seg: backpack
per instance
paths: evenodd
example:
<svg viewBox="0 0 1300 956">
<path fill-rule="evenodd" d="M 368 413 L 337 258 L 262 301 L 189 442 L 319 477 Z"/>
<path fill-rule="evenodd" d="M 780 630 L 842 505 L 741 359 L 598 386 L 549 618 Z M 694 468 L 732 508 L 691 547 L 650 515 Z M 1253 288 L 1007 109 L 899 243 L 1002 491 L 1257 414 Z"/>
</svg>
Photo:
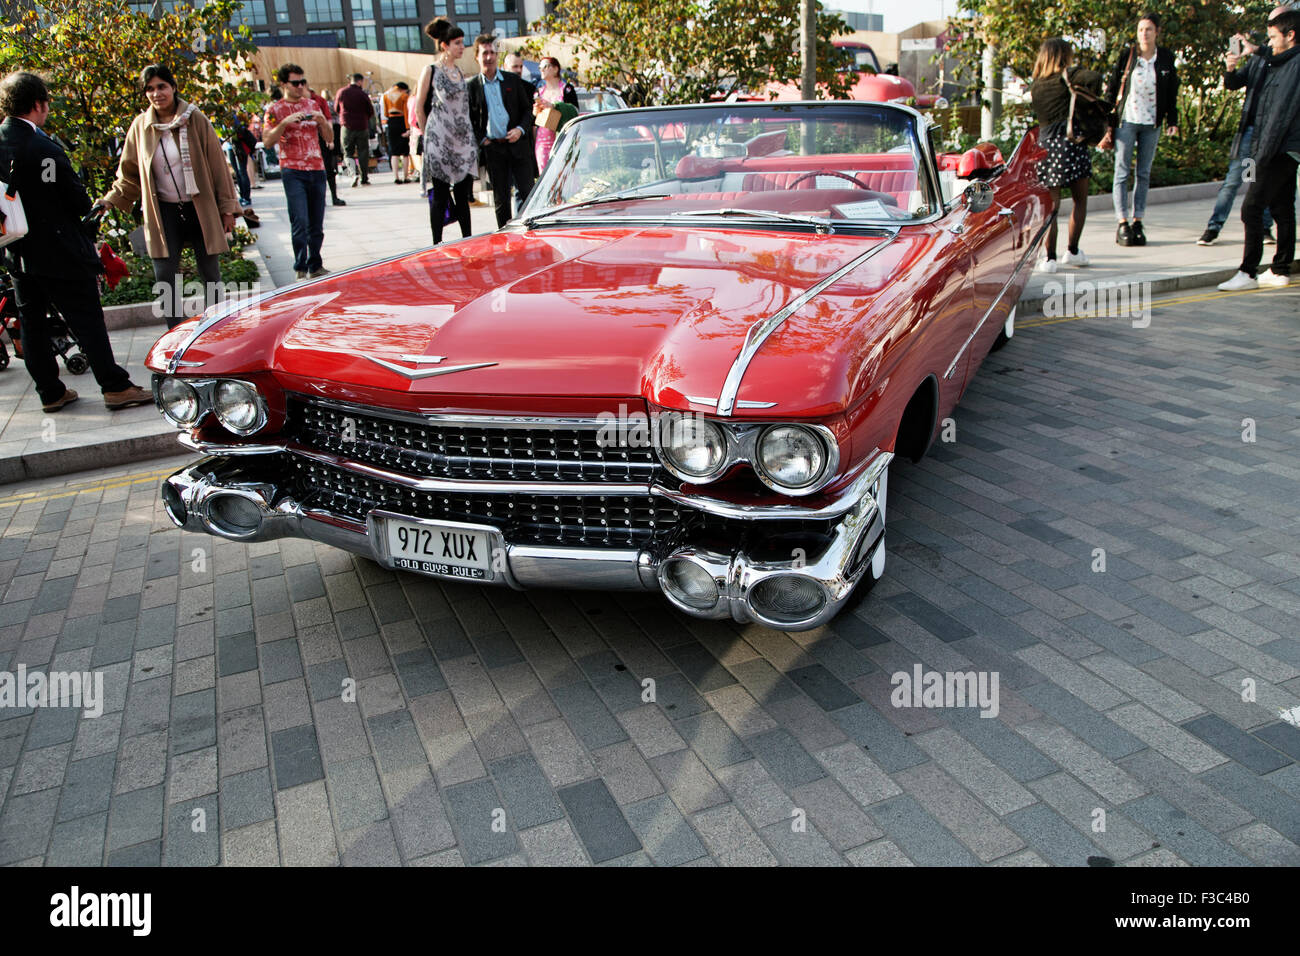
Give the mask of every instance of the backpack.
<svg viewBox="0 0 1300 956">
<path fill-rule="evenodd" d="M 1062 73 L 1062 79 L 1070 93 L 1070 106 L 1066 126 L 1066 138 L 1069 142 L 1091 146 L 1096 146 L 1104 136 L 1107 130 L 1113 123 L 1113 106 L 1099 96 L 1071 82 L 1068 69 Z"/>
</svg>

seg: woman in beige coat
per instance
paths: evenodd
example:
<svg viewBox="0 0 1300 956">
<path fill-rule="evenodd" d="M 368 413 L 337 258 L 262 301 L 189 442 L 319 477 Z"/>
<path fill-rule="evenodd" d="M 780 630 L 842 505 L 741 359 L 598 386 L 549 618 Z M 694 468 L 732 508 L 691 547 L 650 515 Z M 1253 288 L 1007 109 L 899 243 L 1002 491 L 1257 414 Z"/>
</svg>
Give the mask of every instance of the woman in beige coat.
<svg viewBox="0 0 1300 956">
<path fill-rule="evenodd" d="M 236 216 L 242 213 L 219 137 L 206 116 L 177 96 L 176 82 L 166 66 L 149 65 L 141 73 L 141 83 L 151 106 L 136 118 L 127 134 L 116 178 L 111 190 L 95 205 L 130 211 L 138 199 L 142 204 L 146 242 L 157 282 L 166 289 L 160 296 L 158 311 L 170 328 L 182 321 L 182 294 L 177 278 L 182 247 L 189 245 L 194 249 L 197 266 L 205 285 L 205 304 L 210 305 L 222 298 L 219 256 L 229 249 L 226 236 L 234 227 Z"/>
</svg>

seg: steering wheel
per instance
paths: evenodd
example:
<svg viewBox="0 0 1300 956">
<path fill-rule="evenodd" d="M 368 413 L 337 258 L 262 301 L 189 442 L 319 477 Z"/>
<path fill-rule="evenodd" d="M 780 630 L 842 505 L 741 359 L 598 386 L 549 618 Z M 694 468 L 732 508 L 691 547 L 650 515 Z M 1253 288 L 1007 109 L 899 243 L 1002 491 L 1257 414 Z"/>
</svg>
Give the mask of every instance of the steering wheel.
<svg viewBox="0 0 1300 956">
<path fill-rule="evenodd" d="M 792 182 L 786 188 L 792 189 L 805 180 L 822 176 L 833 176 L 845 179 L 855 184 L 858 188 L 871 191 L 872 187 L 860 181 L 853 175 L 839 171 L 831 170 L 829 171 L 811 171 L 800 176 Z"/>
</svg>

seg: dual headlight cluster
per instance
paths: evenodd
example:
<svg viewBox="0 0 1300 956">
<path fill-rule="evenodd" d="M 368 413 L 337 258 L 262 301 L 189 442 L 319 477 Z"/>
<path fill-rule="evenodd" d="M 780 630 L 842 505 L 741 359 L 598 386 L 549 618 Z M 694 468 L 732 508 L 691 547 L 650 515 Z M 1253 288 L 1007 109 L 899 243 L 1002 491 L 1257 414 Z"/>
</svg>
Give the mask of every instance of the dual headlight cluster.
<svg viewBox="0 0 1300 956">
<path fill-rule="evenodd" d="M 191 427 L 200 422 L 207 413 L 211 412 L 224 429 L 238 435 L 245 436 L 260 430 L 267 422 L 266 404 L 256 387 L 244 381 L 229 379 L 202 380 L 165 377 L 158 382 L 155 389 L 156 401 L 163 415 L 174 424 L 183 427 Z"/>
<path fill-rule="evenodd" d="M 750 461 L 761 480 L 776 490 L 791 495 L 810 494 L 826 484 L 834 474 L 838 459 L 838 447 L 832 434 L 822 426 L 779 424 L 763 426 L 725 426 L 697 416 L 681 416 L 666 423 L 659 431 L 659 449 L 667 467 L 679 477 L 691 482 L 706 482 L 715 479 L 737 461 Z"/>
</svg>

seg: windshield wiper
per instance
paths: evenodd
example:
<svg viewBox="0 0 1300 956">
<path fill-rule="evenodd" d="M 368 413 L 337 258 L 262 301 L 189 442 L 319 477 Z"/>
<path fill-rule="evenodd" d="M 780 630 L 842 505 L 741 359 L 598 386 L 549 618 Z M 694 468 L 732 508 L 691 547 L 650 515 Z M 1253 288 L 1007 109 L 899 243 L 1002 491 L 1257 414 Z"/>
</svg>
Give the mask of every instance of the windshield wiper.
<svg viewBox="0 0 1300 956">
<path fill-rule="evenodd" d="M 829 234 L 833 232 L 831 220 L 827 218 L 808 215 L 787 214 L 764 210 L 728 207 L 708 210 L 682 210 L 669 214 L 675 217 L 700 216 L 721 216 L 736 215 L 769 220 L 782 221 L 814 226 L 819 233 Z"/>
<path fill-rule="evenodd" d="M 526 228 L 531 228 L 538 220 L 574 209 L 596 205 L 632 199 L 658 199 L 669 198 L 669 194 L 648 194 L 622 193 L 598 197 L 552 208 L 535 214 L 522 221 Z"/>
</svg>

